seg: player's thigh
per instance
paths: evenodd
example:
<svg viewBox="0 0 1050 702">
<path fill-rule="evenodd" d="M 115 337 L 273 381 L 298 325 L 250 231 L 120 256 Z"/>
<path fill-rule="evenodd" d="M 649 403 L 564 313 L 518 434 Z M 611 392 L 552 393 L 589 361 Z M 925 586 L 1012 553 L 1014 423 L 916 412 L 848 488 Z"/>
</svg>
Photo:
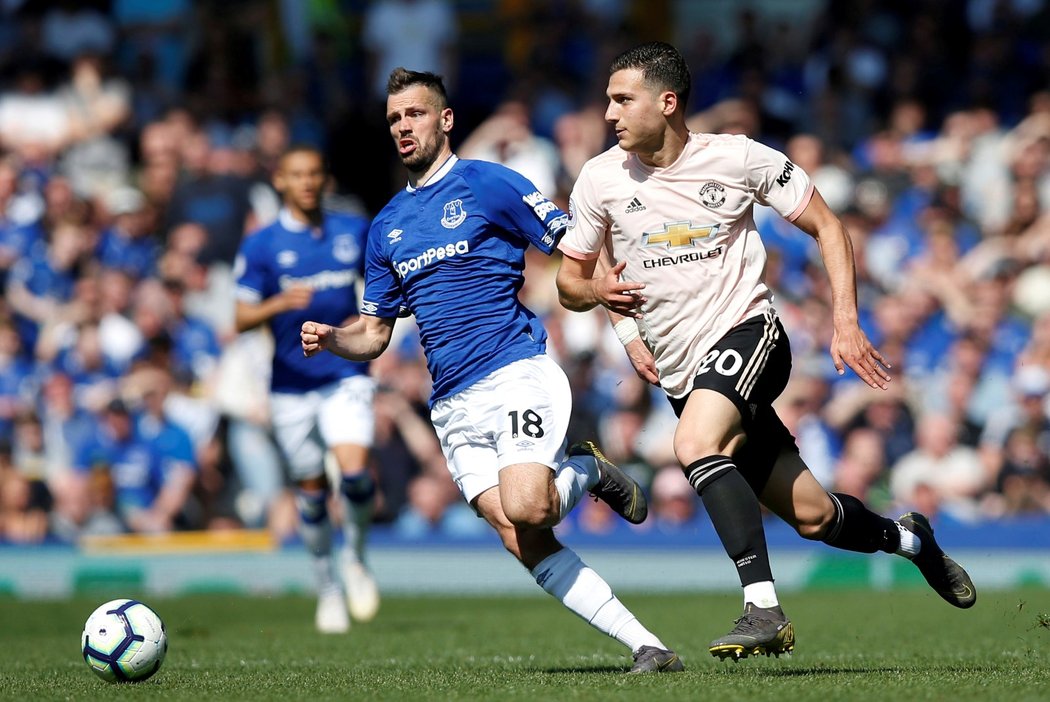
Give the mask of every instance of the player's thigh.
<svg viewBox="0 0 1050 702">
<path fill-rule="evenodd" d="M 761 503 L 798 530 L 816 529 L 830 521 L 834 516 L 834 506 L 828 493 L 812 474 L 796 450 L 785 448 L 778 456 L 759 496 Z"/>
<path fill-rule="evenodd" d="M 562 548 L 551 528 L 524 529 L 514 526 L 504 513 L 499 489 L 491 488 L 477 495 L 472 504 L 479 516 L 483 518 L 495 529 L 507 551 L 526 567 L 531 570 L 546 558 Z"/>
<path fill-rule="evenodd" d="M 551 519 L 557 519 L 560 508 L 560 504 L 554 481 L 554 474 L 549 466 L 538 463 L 524 463 L 501 467 L 499 474 L 499 492 L 504 511 L 516 523 L 522 521 L 545 522 Z"/>
<path fill-rule="evenodd" d="M 324 476 L 324 460 L 326 448 L 318 430 L 318 413 L 322 400 L 318 393 L 312 391 L 304 393 L 274 393 L 271 397 L 271 420 L 275 440 L 286 462 L 291 479 L 297 482 L 310 481 Z"/>
<path fill-rule="evenodd" d="M 734 403 L 719 391 L 705 388 L 691 391 L 682 410 L 674 437 L 674 448 L 676 456 L 684 466 L 711 455 L 732 455 L 745 439 L 740 413 Z"/>
</svg>

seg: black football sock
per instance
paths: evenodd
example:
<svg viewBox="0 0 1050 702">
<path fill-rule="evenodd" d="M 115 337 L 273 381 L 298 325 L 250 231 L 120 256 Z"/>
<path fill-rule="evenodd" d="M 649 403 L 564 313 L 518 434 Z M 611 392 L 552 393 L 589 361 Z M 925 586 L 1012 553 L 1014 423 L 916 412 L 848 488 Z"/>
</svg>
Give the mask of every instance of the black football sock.
<svg viewBox="0 0 1050 702">
<path fill-rule="evenodd" d="M 878 515 L 867 509 L 859 499 L 845 493 L 830 493 L 836 512 L 835 520 L 823 541 L 829 545 L 841 549 L 865 553 L 873 553 L 880 551 L 895 553 L 900 545 L 900 535 L 896 523 L 891 519 Z"/>
<path fill-rule="evenodd" d="M 684 470 L 690 482 L 697 491 L 727 553 L 736 565 L 742 586 L 773 580 L 758 499 L 749 485 L 728 456 L 713 455 L 692 463 Z"/>
</svg>

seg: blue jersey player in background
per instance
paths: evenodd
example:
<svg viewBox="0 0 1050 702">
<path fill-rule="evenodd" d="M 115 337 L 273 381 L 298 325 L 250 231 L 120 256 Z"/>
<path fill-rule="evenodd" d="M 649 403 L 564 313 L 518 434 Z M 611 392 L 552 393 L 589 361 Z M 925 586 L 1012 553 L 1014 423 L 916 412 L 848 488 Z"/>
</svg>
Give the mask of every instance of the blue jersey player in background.
<svg viewBox="0 0 1050 702">
<path fill-rule="evenodd" d="M 550 255 L 569 218 L 523 177 L 498 164 L 457 159 L 448 141 L 454 118 L 440 76 L 401 69 L 390 74 L 386 118 L 401 159 L 409 172 L 409 184 L 375 217 L 369 234 L 364 302 L 360 319 L 344 327 L 310 320 L 301 327 L 302 351 L 324 363 L 333 355 L 360 361 L 375 358 L 387 348 L 397 318 L 404 306 L 415 316 L 433 384 L 430 413 L 451 473 L 467 502 L 498 532 L 506 549 L 530 570 L 540 586 L 593 626 L 631 648 L 634 658 L 633 673 L 682 670 L 682 662 L 619 601 L 605 581 L 555 538 L 553 528 L 588 490 L 630 521 L 638 524 L 646 517 L 646 501 L 638 485 L 605 458 L 591 441 L 574 445 L 563 455 L 572 399 L 565 373 L 545 352 L 546 335 L 542 324 L 517 298 L 523 282 L 524 252 L 530 244 Z"/>
<path fill-rule="evenodd" d="M 304 359 L 297 335 L 306 319 L 345 324 L 358 313 L 356 284 L 362 280 L 368 219 L 359 216 L 321 211 L 321 200 L 327 177 L 321 153 L 310 147 L 294 147 L 282 156 L 273 181 L 284 202 L 276 222 L 244 238 L 235 267 L 237 278 L 236 324 L 239 332 L 267 324 L 275 343 L 271 384 L 271 413 L 274 435 L 296 484 L 302 537 L 315 562 L 320 590 L 315 622 L 319 632 L 338 633 L 349 630 L 350 616 L 363 622 L 376 616 L 379 600 L 375 581 L 364 565 L 364 540 L 372 518 L 375 484 L 366 466 L 374 432 L 373 385 L 367 365 L 330 356 L 311 363 Z M 345 545 L 339 565 L 333 558 L 325 458 L 330 452 L 341 472 L 339 491 Z"/>
</svg>

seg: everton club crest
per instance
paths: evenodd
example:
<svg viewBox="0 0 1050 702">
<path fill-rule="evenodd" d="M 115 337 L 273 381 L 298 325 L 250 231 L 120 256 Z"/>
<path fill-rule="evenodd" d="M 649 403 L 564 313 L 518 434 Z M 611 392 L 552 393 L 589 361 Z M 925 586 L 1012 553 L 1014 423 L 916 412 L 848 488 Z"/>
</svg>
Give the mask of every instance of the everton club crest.
<svg viewBox="0 0 1050 702">
<path fill-rule="evenodd" d="M 441 221 L 441 225 L 448 229 L 453 229 L 459 226 L 467 218 L 467 214 L 463 207 L 462 199 L 456 199 L 445 204 Z"/>
</svg>

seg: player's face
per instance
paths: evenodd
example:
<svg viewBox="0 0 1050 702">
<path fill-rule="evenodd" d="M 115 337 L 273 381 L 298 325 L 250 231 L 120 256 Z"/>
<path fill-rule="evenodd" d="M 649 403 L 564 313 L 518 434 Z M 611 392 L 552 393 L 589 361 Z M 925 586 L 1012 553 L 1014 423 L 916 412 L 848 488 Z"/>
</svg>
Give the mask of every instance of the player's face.
<svg viewBox="0 0 1050 702">
<path fill-rule="evenodd" d="M 667 125 L 666 117 L 673 111 L 673 104 L 669 109 L 668 100 L 674 100 L 674 93 L 656 91 L 646 85 L 640 69 L 624 69 L 610 75 L 607 91 L 609 102 L 605 116 L 606 121 L 613 126 L 619 145 L 625 151 L 638 153 L 655 152 L 660 148 Z"/>
<path fill-rule="evenodd" d="M 274 185 L 281 194 L 287 206 L 305 212 L 312 212 L 319 208 L 326 179 L 323 161 L 320 155 L 311 151 L 293 151 L 282 158 L 274 178 Z"/>
<path fill-rule="evenodd" d="M 452 125 L 452 112 L 450 108 L 441 108 L 433 92 L 425 86 L 417 85 L 387 97 L 387 119 L 391 135 L 403 164 L 412 172 L 422 173 L 428 170 L 438 157 L 445 145 Z"/>
</svg>

